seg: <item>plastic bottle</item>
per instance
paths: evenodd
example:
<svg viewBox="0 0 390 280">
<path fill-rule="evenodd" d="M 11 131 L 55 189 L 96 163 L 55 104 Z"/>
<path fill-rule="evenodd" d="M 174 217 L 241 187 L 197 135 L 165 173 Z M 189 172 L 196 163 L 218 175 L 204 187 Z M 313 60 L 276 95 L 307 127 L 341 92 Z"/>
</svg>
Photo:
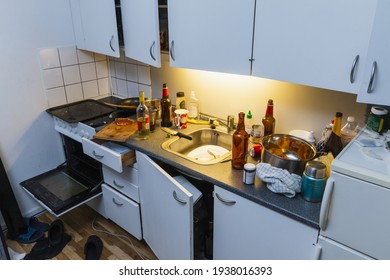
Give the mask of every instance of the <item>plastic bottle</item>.
<svg viewBox="0 0 390 280">
<path fill-rule="evenodd" d="M 245 130 L 245 113 L 240 111 L 239 116 L 238 123 L 236 131 L 233 133 L 232 140 L 232 161 L 231 161 L 233 169 L 243 169 L 246 162 L 246 156 L 248 152 L 248 143 L 249 135 Z"/>
<path fill-rule="evenodd" d="M 330 135 L 332 131 L 332 126 L 331 124 L 327 124 L 324 129 L 322 133 L 321 139 L 320 139 L 316 145 L 316 151 L 320 153 L 324 152 L 325 148 L 326 141 L 328 140 Z"/>
<path fill-rule="evenodd" d="M 138 138 L 143 139 L 148 139 L 150 135 L 150 120 L 148 107 L 145 104 L 144 92 L 142 90 L 139 94 L 139 104 L 136 110 L 137 123 L 138 129 Z"/>
<path fill-rule="evenodd" d="M 262 120 L 262 122 L 264 126 L 264 136 L 266 136 L 274 133 L 275 129 L 275 119 L 273 116 L 273 100 L 269 98 L 268 102 L 265 115 Z"/>
<path fill-rule="evenodd" d="M 169 94 L 167 84 L 166 85 L 164 82 L 162 91 L 161 108 L 161 126 L 164 127 L 171 127 L 173 123 L 172 122 L 172 106 L 171 101 L 169 97 Z"/>
<path fill-rule="evenodd" d="M 325 149 L 324 149 L 328 154 L 330 151 L 335 158 L 342 150 L 343 146 L 341 139 L 341 131 L 342 113 L 340 112 L 336 112 L 333 125 L 332 132 L 329 137 L 325 144 Z"/>
<path fill-rule="evenodd" d="M 196 96 L 194 91 L 191 91 L 191 95 L 189 104 L 188 105 L 188 109 L 189 113 L 188 114 L 188 118 L 193 119 L 198 119 L 199 113 L 199 106 L 198 99 Z"/>
<path fill-rule="evenodd" d="M 245 124 L 245 128 L 246 132 L 250 135 L 252 135 L 253 115 L 252 117 L 251 111 L 250 109 L 246 115 Z"/>
<path fill-rule="evenodd" d="M 341 139 L 344 147 L 357 135 L 357 131 L 356 133 L 354 129 L 354 124 L 355 118 L 352 116 L 348 116 L 347 121 L 347 122 L 341 130 Z"/>
<path fill-rule="evenodd" d="M 184 92 L 177 92 L 176 95 L 176 109 L 186 109 L 185 99 L 185 95 Z"/>
</svg>

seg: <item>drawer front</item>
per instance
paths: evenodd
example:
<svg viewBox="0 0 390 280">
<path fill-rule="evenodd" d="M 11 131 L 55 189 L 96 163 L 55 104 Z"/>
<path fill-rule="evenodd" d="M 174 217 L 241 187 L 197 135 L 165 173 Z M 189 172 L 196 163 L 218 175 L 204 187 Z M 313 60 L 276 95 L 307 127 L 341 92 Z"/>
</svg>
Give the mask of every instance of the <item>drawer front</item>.
<svg viewBox="0 0 390 280">
<path fill-rule="evenodd" d="M 117 144 L 113 144 L 109 146 L 105 146 L 106 144 L 111 142 L 104 141 L 100 141 L 96 139 L 90 140 L 82 137 L 82 144 L 84 153 L 106 165 L 118 172 L 123 172 L 123 166 L 126 166 L 135 162 L 135 151 L 119 145 Z M 111 148 L 113 145 L 117 146 L 122 147 L 121 151 L 116 151 Z"/>
<path fill-rule="evenodd" d="M 123 172 L 119 173 L 108 167 L 103 166 L 103 172 L 104 182 L 108 184 L 115 189 L 137 202 L 139 202 L 139 197 L 138 176 L 138 170 L 137 170 L 131 166 L 127 166 L 123 167 Z"/>
<path fill-rule="evenodd" d="M 142 238 L 141 222 L 139 204 L 135 202 L 106 185 L 103 183 L 102 187 L 104 203 L 107 217 L 125 230 L 139 240 L 143 239 Z"/>
</svg>

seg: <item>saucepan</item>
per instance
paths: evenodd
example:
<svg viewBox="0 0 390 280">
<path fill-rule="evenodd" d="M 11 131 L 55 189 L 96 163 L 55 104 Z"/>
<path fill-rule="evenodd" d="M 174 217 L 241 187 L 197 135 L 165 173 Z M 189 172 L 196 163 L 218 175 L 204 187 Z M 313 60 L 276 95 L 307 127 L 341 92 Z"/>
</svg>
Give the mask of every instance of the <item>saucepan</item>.
<svg viewBox="0 0 390 280">
<path fill-rule="evenodd" d="M 128 110 L 132 113 L 130 114 L 135 114 L 137 108 L 139 104 L 139 98 L 137 97 L 132 97 L 128 98 L 122 99 L 114 103 L 109 103 L 105 102 L 105 104 L 119 109 Z M 156 115 L 156 119 L 160 119 L 161 117 L 161 109 L 160 100 L 151 98 L 145 100 L 145 105 L 149 107 L 153 107 L 157 109 Z"/>
<path fill-rule="evenodd" d="M 264 137 L 262 143 L 263 147 L 261 156 L 262 162 L 268 163 L 272 166 L 288 170 L 290 173 L 294 173 L 301 176 L 305 168 L 306 163 L 316 158 L 318 155 L 315 147 L 308 142 L 300 138 L 287 134 L 272 134 Z"/>
</svg>

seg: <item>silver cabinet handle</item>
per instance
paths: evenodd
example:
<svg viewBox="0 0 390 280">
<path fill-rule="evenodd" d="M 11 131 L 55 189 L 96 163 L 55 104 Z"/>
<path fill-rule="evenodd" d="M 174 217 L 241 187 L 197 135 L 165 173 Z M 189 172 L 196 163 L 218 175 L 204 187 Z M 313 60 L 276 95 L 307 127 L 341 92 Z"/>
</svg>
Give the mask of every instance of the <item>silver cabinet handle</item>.
<svg viewBox="0 0 390 280">
<path fill-rule="evenodd" d="M 355 82 L 356 70 L 359 59 L 359 55 L 356 55 L 356 56 L 352 64 L 351 70 L 350 73 L 350 83 L 353 84 Z"/>
<path fill-rule="evenodd" d="M 95 150 L 92 151 L 94 152 L 92 152 L 95 157 L 99 159 L 101 159 L 105 156 L 103 155 L 97 154 Z"/>
<path fill-rule="evenodd" d="M 221 197 L 220 196 L 218 193 L 215 193 L 216 197 L 223 203 L 227 205 L 234 205 L 236 202 L 237 201 L 227 200 Z"/>
<path fill-rule="evenodd" d="M 373 88 L 376 73 L 377 69 L 377 63 L 378 62 L 374 61 L 372 67 L 371 73 L 370 80 L 367 91 L 367 93 L 372 93 L 374 88 L 374 86 Z"/>
<path fill-rule="evenodd" d="M 172 40 L 171 43 L 169 53 L 170 51 L 170 55 L 173 61 L 175 61 L 174 52 L 174 40 Z"/>
<path fill-rule="evenodd" d="M 114 35 L 113 34 L 109 42 L 110 47 L 113 52 L 115 52 L 115 49 L 114 49 L 112 44 L 114 39 Z"/>
<path fill-rule="evenodd" d="M 117 202 L 115 199 L 115 197 L 113 197 L 112 200 L 114 204 L 120 207 L 123 206 L 123 203 Z"/>
<path fill-rule="evenodd" d="M 328 215 L 330 204 L 330 202 L 332 195 L 334 187 L 334 183 L 335 183 L 333 178 L 329 178 L 326 184 L 322 202 L 320 211 L 319 224 L 321 230 L 325 230 L 327 226 Z"/>
<path fill-rule="evenodd" d="M 187 202 L 183 200 L 178 197 L 176 191 L 173 191 L 173 196 L 175 200 L 179 202 L 179 203 L 183 205 L 187 204 Z"/>
<path fill-rule="evenodd" d="M 150 48 L 150 55 L 155 62 L 156 60 L 156 59 L 153 53 L 154 47 L 156 42 L 154 40 Z"/>
<path fill-rule="evenodd" d="M 113 182 L 114 186 L 118 187 L 118 188 L 122 189 L 126 186 L 118 184 L 115 179 L 114 181 L 113 179 Z"/>
</svg>

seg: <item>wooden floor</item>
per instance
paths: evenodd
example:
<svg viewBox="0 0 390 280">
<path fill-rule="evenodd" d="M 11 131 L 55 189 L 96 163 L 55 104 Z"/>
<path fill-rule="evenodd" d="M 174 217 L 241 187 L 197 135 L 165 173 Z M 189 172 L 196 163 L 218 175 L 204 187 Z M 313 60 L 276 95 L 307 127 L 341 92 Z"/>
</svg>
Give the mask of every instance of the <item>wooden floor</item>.
<svg viewBox="0 0 390 280">
<path fill-rule="evenodd" d="M 87 240 L 90 235 L 97 235 L 102 239 L 104 247 L 100 260 L 153 260 L 157 259 L 156 257 L 144 241 L 140 241 L 135 238 L 119 227 L 111 221 L 106 219 L 89 207 L 85 205 L 68 212 L 59 218 L 64 222 L 65 232 L 70 235 L 72 239 L 57 257 L 52 259 L 65 260 L 81 260 L 85 259 L 84 250 L 84 246 Z M 11 240 L 6 240 L 7 246 L 17 253 L 29 253 L 35 243 L 30 244 L 22 243 Z M 37 217 L 39 221 L 49 223 L 49 224 L 57 218 L 46 212 Z"/>
</svg>

